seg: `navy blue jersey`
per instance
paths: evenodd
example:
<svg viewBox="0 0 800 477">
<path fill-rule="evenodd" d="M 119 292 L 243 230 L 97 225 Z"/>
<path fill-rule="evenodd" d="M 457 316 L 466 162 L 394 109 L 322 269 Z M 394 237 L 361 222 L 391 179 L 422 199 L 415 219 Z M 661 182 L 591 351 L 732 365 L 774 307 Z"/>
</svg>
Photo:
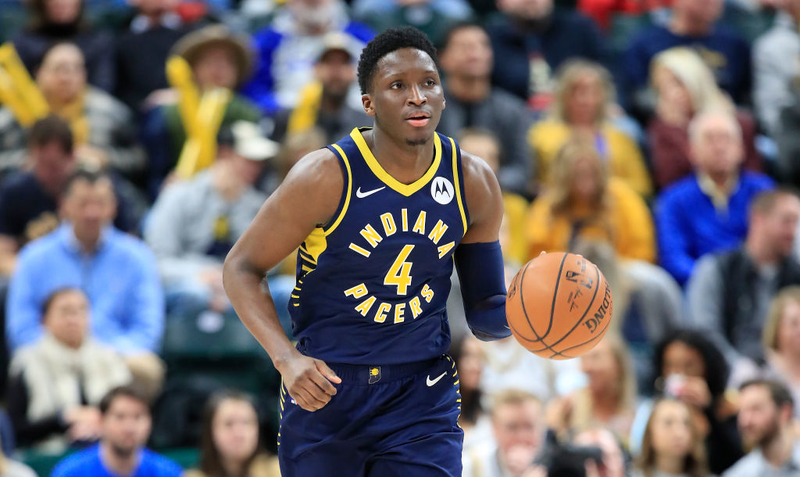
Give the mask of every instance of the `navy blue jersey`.
<svg viewBox="0 0 800 477">
<path fill-rule="evenodd" d="M 460 150 L 452 139 L 437 133 L 434 137 L 434 159 L 428 171 L 413 184 L 402 184 L 387 173 L 373 156 L 359 129 L 354 129 L 350 136 L 329 147 L 339 160 L 345 177 L 343 194 L 336 213 L 329 223 L 315 229 L 305 240 L 298 251 L 297 284 L 289 304 L 294 334 L 301 350 L 310 356 L 330 362 L 354 364 L 394 364 L 430 359 L 446 353 L 451 343 L 445 307 L 451 284 L 450 279 L 453 267 L 453 253 L 466 232 L 469 222 L 465 199 Z"/>
</svg>

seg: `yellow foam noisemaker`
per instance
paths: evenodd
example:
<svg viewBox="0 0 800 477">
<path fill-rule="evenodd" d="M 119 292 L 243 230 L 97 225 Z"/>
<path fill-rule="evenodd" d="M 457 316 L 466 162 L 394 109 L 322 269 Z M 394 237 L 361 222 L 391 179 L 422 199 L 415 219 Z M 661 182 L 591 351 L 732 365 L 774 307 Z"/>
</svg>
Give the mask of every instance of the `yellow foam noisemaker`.
<svg viewBox="0 0 800 477">
<path fill-rule="evenodd" d="M 188 178 L 211 165 L 215 159 L 217 147 L 216 138 L 220 126 L 227 106 L 232 96 L 229 90 L 222 88 L 217 88 L 204 93 L 201 98 L 198 89 L 193 80 L 191 68 L 184 58 L 175 55 L 167 61 L 167 76 L 170 83 L 179 93 L 178 109 L 187 137 L 175 170 L 180 178 Z"/>
<path fill-rule="evenodd" d="M 19 123 L 24 127 L 30 127 L 37 120 L 46 116 L 49 108 L 41 92 L 22 63 L 12 43 L 8 42 L 0 46 L 0 102 L 10 109 Z"/>
</svg>

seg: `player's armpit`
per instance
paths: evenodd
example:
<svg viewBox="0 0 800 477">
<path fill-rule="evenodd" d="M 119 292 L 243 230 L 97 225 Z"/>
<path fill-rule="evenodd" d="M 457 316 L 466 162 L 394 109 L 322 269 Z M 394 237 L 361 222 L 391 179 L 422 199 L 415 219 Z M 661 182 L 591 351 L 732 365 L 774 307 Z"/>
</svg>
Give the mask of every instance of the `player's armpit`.
<svg viewBox="0 0 800 477">
<path fill-rule="evenodd" d="M 460 244 L 455 253 L 455 262 L 459 277 L 466 319 L 469 327 L 475 336 L 480 339 L 486 341 L 504 338 L 512 335 L 508 325 L 505 312 L 506 291 L 504 277 L 504 268 L 499 242 L 495 241 L 491 243 L 478 243 Z"/>
<path fill-rule="evenodd" d="M 462 151 L 462 167 L 464 179 L 464 189 L 470 220 L 469 228 L 461 243 L 493 242 L 499 240 L 499 231 L 504 213 L 502 193 L 497 178 L 489 166 L 480 158 Z"/>
</svg>

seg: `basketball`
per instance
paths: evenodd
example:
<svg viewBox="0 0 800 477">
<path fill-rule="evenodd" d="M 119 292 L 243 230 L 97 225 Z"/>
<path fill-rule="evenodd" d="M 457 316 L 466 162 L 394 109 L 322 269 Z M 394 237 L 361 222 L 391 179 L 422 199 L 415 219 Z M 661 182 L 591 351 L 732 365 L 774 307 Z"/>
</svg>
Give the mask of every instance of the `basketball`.
<svg viewBox="0 0 800 477">
<path fill-rule="evenodd" d="M 516 274 L 509 287 L 506 305 L 506 313 L 510 329 L 519 343 L 534 354 L 548 359 L 563 360 L 577 357 L 591 350 L 602 338 L 608 329 L 611 320 L 613 305 L 611 290 L 604 276 L 594 264 L 579 255 L 567 253 L 548 253 L 531 260 Z"/>
</svg>

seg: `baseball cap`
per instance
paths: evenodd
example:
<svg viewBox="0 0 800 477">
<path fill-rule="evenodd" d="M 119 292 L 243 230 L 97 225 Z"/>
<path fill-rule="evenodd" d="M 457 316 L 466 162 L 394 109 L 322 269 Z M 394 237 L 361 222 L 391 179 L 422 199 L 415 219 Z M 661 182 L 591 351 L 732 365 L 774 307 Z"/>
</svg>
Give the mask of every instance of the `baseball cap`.
<svg viewBox="0 0 800 477">
<path fill-rule="evenodd" d="M 262 161 L 276 156 L 280 148 L 278 143 L 265 137 L 258 125 L 249 121 L 240 120 L 235 122 L 229 126 L 221 128 L 218 137 L 218 144 L 228 146 L 233 148 L 237 154 L 247 159 L 257 161 Z"/>
</svg>

